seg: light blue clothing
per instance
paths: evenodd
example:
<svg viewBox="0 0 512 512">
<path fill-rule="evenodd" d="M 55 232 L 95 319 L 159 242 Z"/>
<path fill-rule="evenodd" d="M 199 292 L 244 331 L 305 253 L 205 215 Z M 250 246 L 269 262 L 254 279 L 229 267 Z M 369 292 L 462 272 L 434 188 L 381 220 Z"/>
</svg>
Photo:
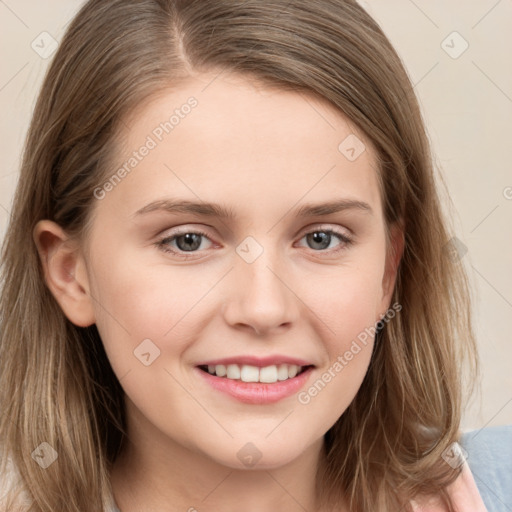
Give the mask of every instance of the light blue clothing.
<svg viewBox="0 0 512 512">
<path fill-rule="evenodd" d="M 489 427 L 464 433 L 460 441 L 461 446 L 467 451 L 467 461 L 483 501 L 489 512 L 512 512 L 512 424 L 507 426 Z"/>
</svg>

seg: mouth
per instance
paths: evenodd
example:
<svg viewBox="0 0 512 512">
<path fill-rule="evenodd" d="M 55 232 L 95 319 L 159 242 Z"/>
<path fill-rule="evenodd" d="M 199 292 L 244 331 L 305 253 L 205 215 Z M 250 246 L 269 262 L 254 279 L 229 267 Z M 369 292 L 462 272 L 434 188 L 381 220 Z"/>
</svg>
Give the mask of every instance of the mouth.
<svg viewBox="0 0 512 512">
<path fill-rule="evenodd" d="M 277 365 L 259 366 L 244 364 L 217 364 L 199 365 L 198 368 L 204 372 L 216 377 L 247 383 L 258 383 L 271 384 L 291 380 L 312 368 L 314 365 L 307 365 L 301 366 L 293 364 L 282 363 Z"/>
<path fill-rule="evenodd" d="M 283 363 L 264 366 L 257 366 L 249 364 L 238 364 L 231 362 L 227 364 L 200 364 L 194 368 L 202 381 L 209 387 L 242 403 L 254 405 L 265 405 L 275 403 L 292 396 L 303 388 L 312 377 L 315 366 L 307 364 L 301 365 Z"/>
</svg>

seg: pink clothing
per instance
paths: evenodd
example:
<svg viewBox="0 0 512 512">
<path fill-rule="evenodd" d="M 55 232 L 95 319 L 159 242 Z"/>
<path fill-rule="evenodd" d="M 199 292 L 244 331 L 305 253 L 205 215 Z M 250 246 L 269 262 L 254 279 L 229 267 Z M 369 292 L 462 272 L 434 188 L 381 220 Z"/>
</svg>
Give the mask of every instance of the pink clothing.
<svg viewBox="0 0 512 512">
<path fill-rule="evenodd" d="M 456 512 L 488 512 L 480 495 L 468 464 L 464 461 L 462 473 L 459 476 L 447 489 L 453 501 Z M 447 512 L 447 508 L 442 505 L 438 499 L 432 499 L 425 501 L 418 500 L 411 502 L 413 512 Z"/>
</svg>

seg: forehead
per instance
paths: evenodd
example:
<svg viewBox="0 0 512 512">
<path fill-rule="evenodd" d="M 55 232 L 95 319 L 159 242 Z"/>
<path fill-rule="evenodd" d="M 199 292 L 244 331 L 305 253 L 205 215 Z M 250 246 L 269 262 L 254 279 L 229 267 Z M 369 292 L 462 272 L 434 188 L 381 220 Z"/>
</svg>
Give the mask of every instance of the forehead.
<svg viewBox="0 0 512 512">
<path fill-rule="evenodd" d="M 260 83 L 243 76 L 211 73 L 198 75 L 174 88 L 161 92 L 139 107 L 126 119 L 116 154 L 114 173 L 124 165 L 127 169 L 121 182 L 108 195 L 109 201 L 120 201 L 128 216 L 149 201 L 169 196 L 216 202 L 229 198 L 243 208 L 252 204 L 289 206 L 303 198 L 308 202 L 352 196 L 370 203 L 379 211 L 381 207 L 374 150 L 369 140 L 337 109 L 326 100 L 312 93 L 286 90 Z M 146 146 L 143 156 L 133 156 Z"/>
</svg>

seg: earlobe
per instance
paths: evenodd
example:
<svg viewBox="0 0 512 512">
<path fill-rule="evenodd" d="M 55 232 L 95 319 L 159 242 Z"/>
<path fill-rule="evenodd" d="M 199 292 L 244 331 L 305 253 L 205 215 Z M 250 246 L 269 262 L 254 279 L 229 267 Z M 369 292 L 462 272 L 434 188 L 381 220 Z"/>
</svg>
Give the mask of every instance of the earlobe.
<svg viewBox="0 0 512 512">
<path fill-rule="evenodd" d="M 62 228 L 54 222 L 49 220 L 41 220 L 35 226 L 33 232 L 33 238 L 37 248 L 43 269 L 46 284 L 57 301 L 67 318 L 74 324 L 81 327 L 87 327 L 95 322 L 93 306 L 89 290 L 88 276 L 80 247 L 76 242 L 72 242 Z"/>
</svg>

